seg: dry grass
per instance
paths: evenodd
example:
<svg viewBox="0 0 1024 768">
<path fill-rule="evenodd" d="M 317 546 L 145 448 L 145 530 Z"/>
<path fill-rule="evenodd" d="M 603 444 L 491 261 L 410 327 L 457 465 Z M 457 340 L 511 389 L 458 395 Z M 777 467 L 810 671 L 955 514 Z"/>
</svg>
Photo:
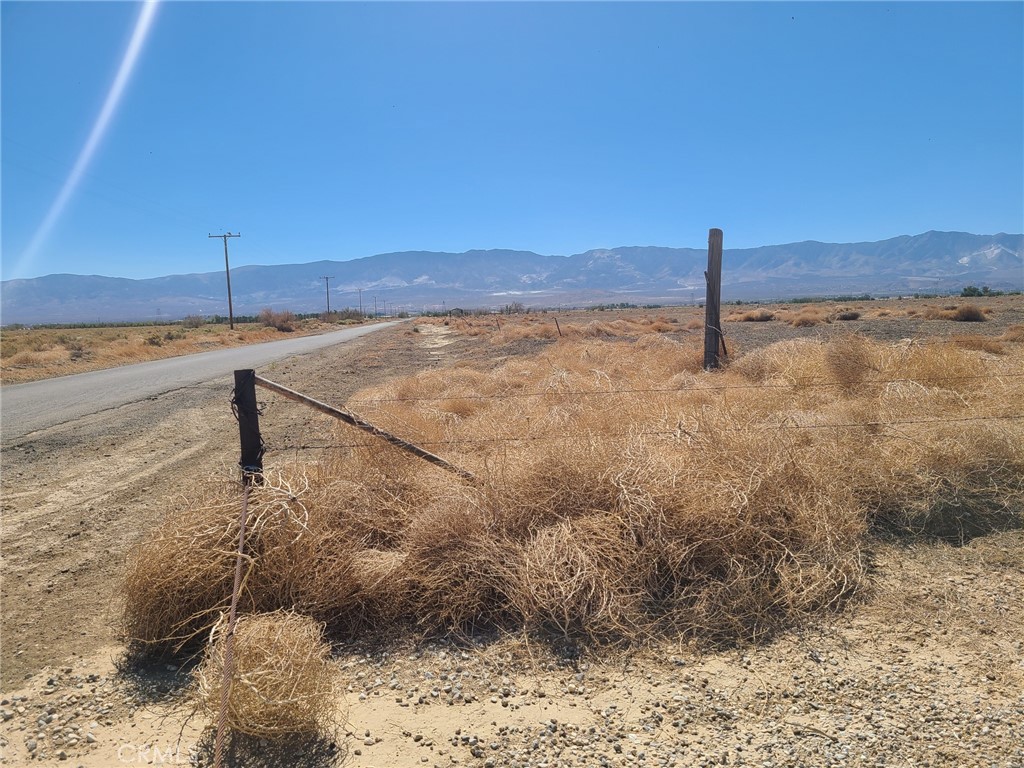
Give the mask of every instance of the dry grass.
<svg viewBox="0 0 1024 768">
<path fill-rule="evenodd" d="M 289 467 L 254 502 L 271 521 L 253 534 L 245 610 L 295 609 L 327 624 L 330 634 L 465 631 L 490 626 L 600 642 L 638 641 L 666 631 L 712 640 L 755 638 L 841 604 L 862 585 L 871 528 L 945 532 L 1019 519 L 1024 498 L 1024 420 L 1014 420 L 1024 399 L 1024 355 L 1016 345 L 998 357 L 961 344 L 879 343 L 850 333 L 778 343 L 738 358 L 725 372 L 702 372 L 702 343 L 696 335 L 679 342 L 653 332 L 629 342 L 591 338 L 563 339 L 532 359 L 515 359 L 489 371 L 463 367 L 428 371 L 355 396 L 347 405 L 383 428 L 414 440 L 477 475 L 480 484 L 467 486 L 438 469 L 360 434 L 339 427 L 337 449 L 317 462 Z M 127 587 L 127 627 L 157 647 L 169 647 L 214 622 L 229 592 L 234 505 L 218 490 L 171 513 L 165 528 L 133 556 Z"/>
<path fill-rule="evenodd" d="M 308 617 L 292 612 L 279 611 L 265 614 L 249 614 L 238 616 L 235 628 L 225 723 L 236 733 L 265 738 L 274 738 L 287 735 L 329 732 L 337 716 L 339 693 L 330 661 L 331 649 L 322 637 L 322 627 Z M 196 670 L 196 692 L 201 707 L 216 723 L 219 719 L 222 697 L 228 620 L 223 615 L 212 631 L 204 660 Z"/>
</svg>

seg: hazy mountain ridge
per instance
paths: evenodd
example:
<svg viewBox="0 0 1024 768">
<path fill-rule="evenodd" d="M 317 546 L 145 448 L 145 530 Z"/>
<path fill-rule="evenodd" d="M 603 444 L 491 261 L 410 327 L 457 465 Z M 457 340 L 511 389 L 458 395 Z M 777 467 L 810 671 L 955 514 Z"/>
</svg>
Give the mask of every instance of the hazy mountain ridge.
<svg viewBox="0 0 1024 768">
<path fill-rule="evenodd" d="M 633 246 L 593 250 L 565 257 L 513 250 L 474 250 L 456 254 L 424 251 L 389 253 L 341 262 L 328 260 L 299 264 L 241 266 L 231 270 L 233 302 L 236 314 L 255 314 L 265 306 L 302 312 L 323 310 L 326 300 L 323 275 L 331 276 L 331 308 L 357 307 L 361 288 L 363 309 L 372 312 L 375 295 L 380 309 L 402 306 L 413 311 L 444 307 L 498 307 L 515 300 L 534 307 L 623 301 L 659 303 L 699 300 L 703 297 L 707 249 Z M 957 290 L 970 283 L 1005 290 L 1024 290 L 1024 234 L 973 235 L 965 232 L 931 232 L 874 242 L 839 244 L 810 241 L 745 249 L 726 249 L 723 255 L 723 299 L 772 299 L 796 296 Z M 64 274 L 2 282 L 2 323 L 24 323 L 177 318 L 190 314 L 227 314 L 226 288 L 222 270 L 141 280 Z"/>
</svg>

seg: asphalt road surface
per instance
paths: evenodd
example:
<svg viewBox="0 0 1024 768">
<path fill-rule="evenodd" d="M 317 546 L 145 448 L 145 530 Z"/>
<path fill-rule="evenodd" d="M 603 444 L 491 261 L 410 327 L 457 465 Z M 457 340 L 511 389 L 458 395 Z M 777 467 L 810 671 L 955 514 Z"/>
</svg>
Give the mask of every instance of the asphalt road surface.
<svg viewBox="0 0 1024 768">
<path fill-rule="evenodd" d="M 5 444 L 36 431 L 131 403 L 153 398 L 170 391 L 220 379 L 230 381 L 234 370 L 260 367 L 287 357 L 307 353 L 355 338 L 394 325 L 390 322 L 341 330 L 323 334 L 212 351 L 4 387 L 0 391 L 0 441 Z"/>
</svg>

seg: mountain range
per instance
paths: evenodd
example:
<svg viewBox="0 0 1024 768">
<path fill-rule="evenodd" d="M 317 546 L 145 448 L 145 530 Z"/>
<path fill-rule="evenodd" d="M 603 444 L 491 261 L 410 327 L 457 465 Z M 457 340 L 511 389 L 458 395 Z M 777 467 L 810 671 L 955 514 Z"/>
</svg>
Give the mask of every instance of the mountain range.
<svg viewBox="0 0 1024 768">
<path fill-rule="evenodd" d="M 567 257 L 512 250 L 475 250 L 459 253 L 417 251 L 382 254 L 353 260 L 238 267 L 230 270 L 235 315 L 255 314 L 266 307 L 297 312 L 321 312 L 327 303 L 323 275 L 330 275 L 331 309 L 348 307 L 383 313 L 403 309 L 413 312 L 446 308 L 499 308 L 517 301 L 528 307 L 583 306 L 601 303 L 678 304 L 702 301 L 705 289 L 706 249 L 645 246 L 592 250 Z M 1024 234 L 977 235 L 968 233 L 933 231 L 874 242 L 839 244 L 812 241 L 723 251 L 722 301 L 862 294 L 885 295 L 958 292 L 968 284 L 1015 291 L 1024 290 Z M 175 319 L 190 315 L 228 315 L 224 271 L 139 279 L 63 274 L 0 283 L 0 323 L 9 324 Z"/>
</svg>

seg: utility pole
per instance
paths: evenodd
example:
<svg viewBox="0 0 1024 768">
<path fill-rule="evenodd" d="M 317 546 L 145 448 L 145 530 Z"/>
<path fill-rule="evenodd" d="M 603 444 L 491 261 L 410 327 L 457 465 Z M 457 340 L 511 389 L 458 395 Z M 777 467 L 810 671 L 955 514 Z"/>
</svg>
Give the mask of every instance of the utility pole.
<svg viewBox="0 0 1024 768">
<path fill-rule="evenodd" d="M 326 285 L 327 314 L 330 315 L 329 285 L 329 280 L 334 278 L 334 276 L 321 276 L 320 280 L 321 279 L 325 281 Z"/>
<path fill-rule="evenodd" d="M 363 310 L 361 298 L 361 288 L 358 288 L 359 302 L 359 312 L 362 319 L 363 311 Z"/>
<path fill-rule="evenodd" d="M 230 329 L 234 330 L 233 319 L 233 311 L 231 291 L 230 274 L 228 259 L 228 238 L 237 237 L 241 237 L 240 233 L 234 234 L 227 232 L 226 234 L 216 235 L 208 235 L 209 238 L 222 238 L 224 242 L 224 251 L 228 298 L 229 312 L 229 321 Z"/>
<path fill-rule="evenodd" d="M 374 318 L 376 319 L 378 315 L 377 308 L 377 298 L 374 294 Z"/>
</svg>

